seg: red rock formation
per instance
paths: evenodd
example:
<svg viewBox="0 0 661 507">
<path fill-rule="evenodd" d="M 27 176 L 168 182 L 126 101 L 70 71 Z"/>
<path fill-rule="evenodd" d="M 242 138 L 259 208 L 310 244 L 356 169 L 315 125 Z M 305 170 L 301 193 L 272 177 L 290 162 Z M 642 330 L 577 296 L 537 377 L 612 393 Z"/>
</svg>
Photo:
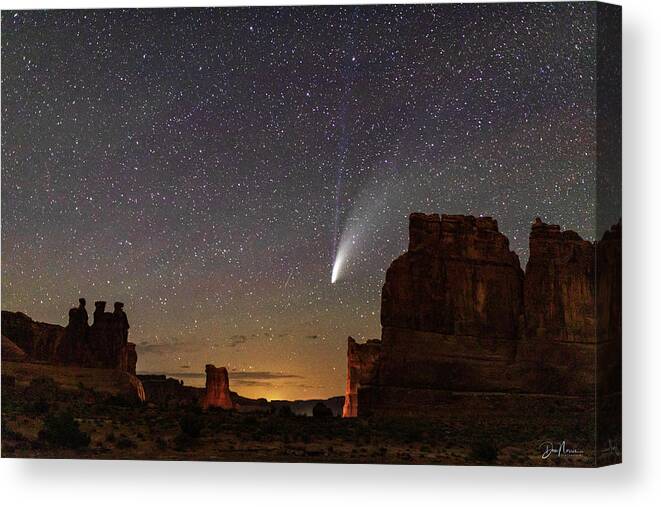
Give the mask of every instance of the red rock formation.
<svg viewBox="0 0 661 507">
<path fill-rule="evenodd" d="M 618 223 L 603 235 L 602 239 L 597 243 L 596 252 L 597 259 L 596 266 L 596 296 L 597 330 L 596 335 L 598 351 L 597 361 L 599 377 L 599 387 L 602 393 L 614 392 L 621 389 L 622 331 L 622 234 L 621 223 Z"/>
<path fill-rule="evenodd" d="M 126 328 L 112 313 L 104 312 L 105 302 L 98 302 L 92 326 L 88 325 L 86 312 L 82 312 L 80 307 L 71 309 L 69 313 L 69 324 L 65 327 L 46 323 L 36 322 L 23 313 L 2 311 L 2 325 L 3 333 L 27 354 L 29 360 L 42 361 L 53 364 L 116 369 L 134 374 L 137 357 L 134 344 L 128 342 Z"/>
<path fill-rule="evenodd" d="M 522 302 L 523 275 L 517 255 L 509 250 L 509 240 L 498 229 L 496 221 L 487 217 L 478 218 L 450 215 L 427 215 L 415 213 L 410 216 L 410 235 L 409 250 L 393 262 L 387 272 L 382 294 L 381 322 L 384 327 L 405 328 L 450 335 L 485 336 L 511 339 L 518 336 Z"/>
<path fill-rule="evenodd" d="M 2 333 L 25 352 L 31 359 L 56 363 L 61 362 L 61 351 L 66 332 L 65 328 L 58 325 L 36 322 L 23 313 L 2 311 Z"/>
<path fill-rule="evenodd" d="M 562 341 L 595 342 L 595 308 L 594 285 L 595 250 L 593 244 L 584 240 L 573 231 L 561 231 L 559 226 L 544 224 L 538 217 L 533 224 L 529 243 L 530 255 L 526 270 L 524 287 L 526 335 L 530 337 L 541 337 Z"/>
<path fill-rule="evenodd" d="M 411 214 L 409 250 L 391 264 L 382 293 L 382 338 L 379 359 L 364 366 L 356 357 L 355 342 L 349 340 L 346 415 L 364 415 L 372 412 L 400 414 L 442 412 L 453 392 L 543 394 L 593 396 L 597 387 L 601 393 L 620 390 L 621 286 L 621 227 L 615 225 L 596 246 L 576 234 L 535 220 L 530 237 L 530 257 L 524 278 L 516 255 L 510 251 L 507 238 L 499 232 L 495 221 L 489 218 Z M 357 380 L 364 374 L 369 382 Z"/>
<path fill-rule="evenodd" d="M 224 367 L 217 368 L 213 365 L 209 364 L 205 366 L 206 378 L 206 391 L 202 403 L 203 408 L 216 407 L 220 407 L 224 409 L 233 409 L 234 405 L 229 388 L 228 370 Z"/>
<path fill-rule="evenodd" d="M 351 337 L 349 337 L 347 357 L 348 361 L 346 391 L 342 415 L 344 417 L 356 417 L 358 414 L 358 387 L 371 384 L 375 380 L 378 368 L 380 357 L 381 344 L 380 340 L 369 340 L 363 344 L 359 344 Z"/>
<path fill-rule="evenodd" d="M 410 235 L 409 250 L 393 262 L 387 271 L 382 294 L 381 320 L 382 324 L 382 352 L 377 385 L 411 389 L 446 389 L 491 390 L 502 383 L 516 350 L 516 342 L 522 329 L 523 297 L 523 274 L 516 254 L 510 251 L 508 239 L 499 232 L 496 221 L 487 217 L 480 218 L 448 215 L 432 215 L 412 214 L 410 218 Z M 402 396 L 415 405 L 418 393 L 402 391 Z"/>
</svg>

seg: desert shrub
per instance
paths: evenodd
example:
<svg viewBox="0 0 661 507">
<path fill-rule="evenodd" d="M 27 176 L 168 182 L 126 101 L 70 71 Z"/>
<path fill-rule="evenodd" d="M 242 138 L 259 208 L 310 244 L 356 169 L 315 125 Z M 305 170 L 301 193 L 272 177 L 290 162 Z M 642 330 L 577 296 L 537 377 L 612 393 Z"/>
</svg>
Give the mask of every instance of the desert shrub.
<svg viewBox="0 0 661 507">
<path fill-rule="evenodd" d="M 49 377 L 42 376 L 42 377 L 33 378 L 25 392 L 25 397 L 29 402 L 46 401 L 53 401 L 57 399 L 57 391 L 58 393 L 57 385 L 53 379 Z"/>
<path fill-rule="evenodd" d="M 27 439 L 24 435 L 17 431 L 15 431 L 7 427 L 3 420 L 2 429 L 3 445 L 5 440 L 20 440 L 22 441 Z"/>
<path fill-rule="evenodd" d="M 485 440 L 481 440 L 473 444 L 471 450 L 471 457 L 475 460 L 479 462 L 486 463 L 492 463 L 496 461 L 498 457 L 498 450 L 494 444 L 490 441 Z"/>
<path fill-rule="evenodd" d="M 89 446 L 90 440 L 90 436 L 86 433 L 81 431 L 78 423 L 69 412 L 64 412 L 59 414 L 47 416 L 44 422 L 44 427 L 39 433 L 39 439 L 56 446 L 76 449 Z"/>
<path fill-rule="evenodd" d="M 313 417 L 318 418 L 332 418 L 333 416 L 332 410 L 325 405 L 325 404 L 321 402 L 317 402 L 313 408 Z"/>
<path fill-rule="evenodd" d="M 193 438 L 198 438 L 200 435 L 203 428 L 203 420 L 198 414 L 194 413 L 190 413 L 181 417 L 179 421 L 179 425 L 182 433 L 188 437 Z"/>
<path fill-rule="evenodd" d="M 259 423 L 259 422 L 256 416 L 252 415 L 247 415 L 243 420 L 243 425 L 246 427 L 256 427 Z"/>
<path fill-rule="evenodd" d="M 279 409 L 277 413 L 279 417 L 291 417 L 294 415 L 289 405 L 284 405 L 279 408 Z"/>
<path fill-rule="evenodd" d="M 179 451 L 185 451 L 193 447 L 195 443 L 195 439 L 189 436 L 182 432 L 180 432 L 173 440 L 174 448 Z"/>
<path fill-rule="evenodd" d="M 28 405 L 27 410 L 30 414 L 35 415 L 44 415 L 48 413 L 50 409 L 50 403 L 44 399 L 38 399 L 33 401 Z"/>
<path fill-rule="evenodd" d="M 136 444 L 133 440 L 128 437 L 124 436 L 122 436 L 117 440 L 116 447 L 119 449 L 128 449 L 135 448 Z"/>
<path fill-rule="evenodd" d="M 123 396 L 117 394 L 113 394 L 106 397 L 105 404 L 116 407 L 129 407 L 132 405 L 127 398 Z"/>
</svg>

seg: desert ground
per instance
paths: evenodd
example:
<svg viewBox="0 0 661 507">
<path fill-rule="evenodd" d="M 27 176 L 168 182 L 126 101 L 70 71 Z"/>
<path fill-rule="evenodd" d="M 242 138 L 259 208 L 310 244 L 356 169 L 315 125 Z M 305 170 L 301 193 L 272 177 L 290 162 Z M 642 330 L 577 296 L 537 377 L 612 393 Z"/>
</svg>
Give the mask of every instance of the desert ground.
<svg viewBox="0 0 661 507">
<path fill-rule="evenodd" d="M 129 399 L 116 390 L 115 372 L 85 368 L 67 368 L 4 361 L 3 367 L 2 410 L 2 457 L 111 459 L 374 463 L 387 464 L 493 464 L 527 466 L 590 466 L 594 458 L 590 448 L 590 435 L 595 434 L 592 410 L 584 401 L 548 398 L 537 400 L 535 408 L 518 417 L 503 417 L 497 409 L 501 402 L 497 397 L 464 404 L 471 413 L 454 410 L 441 419 L 425 419 L 406 417 L 341 418 L 296 416 L 287 407 L 280 406 L 268 411 L 244 413 L 239 410 L 211 409 L 203 412 L 196 404 L 185 407 L 165 407 Z M 577 454 L 552 455 L 542 460 L 542 443 L 548 441 L 557 446 L 565 439 L 567 449 L 577 449 Z"/>
</svg>

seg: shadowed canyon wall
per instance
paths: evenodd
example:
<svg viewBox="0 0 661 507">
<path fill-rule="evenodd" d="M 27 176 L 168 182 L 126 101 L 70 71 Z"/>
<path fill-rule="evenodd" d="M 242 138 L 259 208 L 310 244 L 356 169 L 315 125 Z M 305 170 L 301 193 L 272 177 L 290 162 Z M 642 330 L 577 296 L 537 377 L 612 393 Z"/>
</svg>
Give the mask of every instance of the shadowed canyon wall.
<svg viewBox="0 0 661 507">
<path fill-rule="evenodd" d="M 498 229 L 497 222 L 491 218 L 449 215 L 427 215 L 415 213 L 410 216 L 408 251 L 394 261 L 387 271 L 382 293 L 381 319 L 382 333 L 380 347 L 373 341 L 371 347 L 380 351 L 365 362 L 362 345 L 349 341 L 345 415 L 441 413 L 452 394 L 507 393 L 525 395 L 593 396 L 598 388 L 600 395 L 620 391 L 621 295 L 621 226 L 617 224 L 596 244 L 583 240 L 578 234 L 535 220 L 530 236 L 530 258 L 524 275 L 516 254 L 509 249 L 509 241 Z"/>
</svg>

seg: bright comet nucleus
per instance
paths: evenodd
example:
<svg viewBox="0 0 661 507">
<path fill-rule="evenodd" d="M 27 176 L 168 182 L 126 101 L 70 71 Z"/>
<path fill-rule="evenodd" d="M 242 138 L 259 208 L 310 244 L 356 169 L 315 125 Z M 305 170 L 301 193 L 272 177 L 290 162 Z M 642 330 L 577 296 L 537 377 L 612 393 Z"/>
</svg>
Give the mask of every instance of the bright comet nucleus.
<svg viewBox="0 0 661 507">
<path fill-rule="evenodd" d="M 335 258 L 332 270 L 331 279 L 331 283 L 335 283 L 339 276 L 345 257 L 343 250 L 340 248 Z"/>
</svg>

